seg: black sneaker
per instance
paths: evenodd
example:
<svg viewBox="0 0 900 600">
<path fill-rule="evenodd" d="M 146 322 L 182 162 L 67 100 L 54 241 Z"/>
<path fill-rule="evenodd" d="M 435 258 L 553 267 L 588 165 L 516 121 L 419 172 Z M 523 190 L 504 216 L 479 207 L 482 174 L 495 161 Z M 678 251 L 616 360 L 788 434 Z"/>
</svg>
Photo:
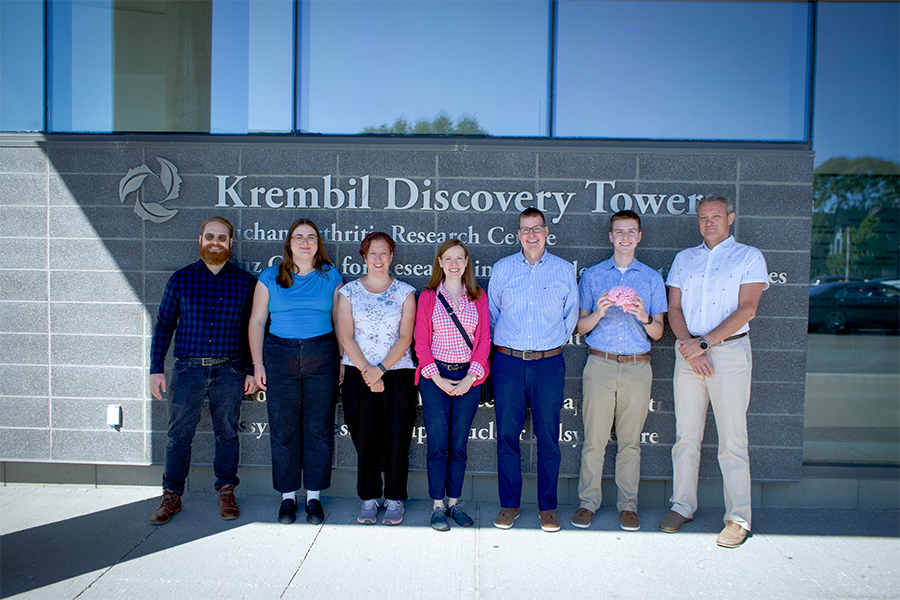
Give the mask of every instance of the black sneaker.
<svg viewBox="0 0 900 600">
<path fill-rule="evenodd" d="M 279 510 L 278 521 L 283 524 L 290 524 L 294 522 L 296 518 L 297 504 L 295 500 L 287 499 L 283 501 Z"/>
<path fill-rule="evenodd" d="M 314 525 L 321 524 L 324 520 L 324 512 L 320 500 L 316 499 L 309 499 L 306 504 L 307 522 Z"/>
</svg>

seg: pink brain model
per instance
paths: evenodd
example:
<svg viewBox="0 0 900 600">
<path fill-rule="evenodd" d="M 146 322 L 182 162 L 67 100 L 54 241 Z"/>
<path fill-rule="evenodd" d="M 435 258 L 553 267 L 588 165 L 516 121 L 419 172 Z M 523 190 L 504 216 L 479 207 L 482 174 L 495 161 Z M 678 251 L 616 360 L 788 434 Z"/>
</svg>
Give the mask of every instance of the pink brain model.
<svg viewBox="0 0 900 600">
<path fill-rule="evenodd" d="M 615 306 L 622 307 L 629 305 L 634 304 L 637 296 L 635 290 L 626 286 L 616 286 L 609 290 L 607 297 Z"/>
</svg>

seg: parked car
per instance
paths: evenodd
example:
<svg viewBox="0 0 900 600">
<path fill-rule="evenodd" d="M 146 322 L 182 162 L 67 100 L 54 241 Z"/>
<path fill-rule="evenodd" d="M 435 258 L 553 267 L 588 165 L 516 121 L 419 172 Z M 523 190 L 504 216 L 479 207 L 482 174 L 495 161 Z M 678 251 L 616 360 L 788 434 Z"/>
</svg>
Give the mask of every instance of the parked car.
<svg viewBox="0 0 900 600">
<path fill-rule="evenodd" d="M 810 286 L 816 286 L 827 283 L 866 281 L 863 278 L 855 276 L 846 277 L 842 275 L 824 275 L 822 276 L 818 276 L 810 281 Z"/>
<path fill-rule="evenodd" d="M 900 327 L 900 289 L 877 282 L 842 282 L 838 283 L 824 283 L 810 288 L 809 305 L 809 327 L 811 331 L 821 329 L 834 333 L 847 333 L 855 329 L 883 329 L 888 332 L 896 333 Z"/>
</svg>

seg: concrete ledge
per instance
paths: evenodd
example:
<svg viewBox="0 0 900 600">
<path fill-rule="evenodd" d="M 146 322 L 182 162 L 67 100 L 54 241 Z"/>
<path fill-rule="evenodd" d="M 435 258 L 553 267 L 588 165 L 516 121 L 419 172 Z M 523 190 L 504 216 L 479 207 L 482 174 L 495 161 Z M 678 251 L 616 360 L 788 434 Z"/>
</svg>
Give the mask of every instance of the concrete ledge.
<svg viewBox="0 0 900 600">
<path fill-rule="evenodd" d="M 845 466 L 840 468 L 819 469 L 815 474 L 809 472 L 797 483 L 757 482 L 752 485 L 753 507 L 813 508 L 861 508 L 900 509 L 900 486 L 897 469 Z M 163 468 L 159 465 L 143 466 L 96 465 L 25 462 L 0 462 L 0 482 L 4 484 L 24 484 L 83 487 L 126 486 L 159 487 Z M 464 485 L 462 497 L 464 501 L 497 501 L 497 481 L 495 476 L 469 475 Z M 641 482 L 639 503 L 642 508 L 667 507 L 672 490 L 671 481 L 645 480 Z M 247 467 L 239 469 L 242 494 L 273 494 L 270 469 Z M 331 497 L 356 498 L 356 476 L 353 470 L 335 469 L 332 475 L 332 485 L 328 492 Z M 195 467 L 190 470 L 186 489 L 195 492 L 213 492 L 215 478 L 211 467 Z M 717 481 L 700 481 L 698 492 L 700 505 L 704 507 L 723 507 L 722 483 Z M 560 505 L 578 505 L 578 480 L 574 478 L 559 478 L 558 497 Z M 408 487 L 410 499 L 428 499 L 426 473 L 410 473 Z M 615 506 L 617 498 L 615 482 L 610 479 L 603 482 L 603 506 Z M 523 502 L 533 502 L 536 497 L 536 477 L 525 477 L 523 484 Z"/>
</svg>

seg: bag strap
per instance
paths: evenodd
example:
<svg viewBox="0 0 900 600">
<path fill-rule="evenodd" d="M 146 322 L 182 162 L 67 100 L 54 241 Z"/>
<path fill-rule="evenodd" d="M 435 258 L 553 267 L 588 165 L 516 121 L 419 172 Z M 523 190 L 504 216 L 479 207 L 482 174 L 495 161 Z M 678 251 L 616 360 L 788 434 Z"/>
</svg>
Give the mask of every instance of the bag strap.
<svg viewBox="0 0 900 600">
<path fill-rule="evenodd" d="M 454 311 L 443 295 L 435 291 L 436 295 L 444 307 L 461 334 L 465 342 L 471 351 L 473 348 L 473 344 L 455 312 Z"/>
</svg>

